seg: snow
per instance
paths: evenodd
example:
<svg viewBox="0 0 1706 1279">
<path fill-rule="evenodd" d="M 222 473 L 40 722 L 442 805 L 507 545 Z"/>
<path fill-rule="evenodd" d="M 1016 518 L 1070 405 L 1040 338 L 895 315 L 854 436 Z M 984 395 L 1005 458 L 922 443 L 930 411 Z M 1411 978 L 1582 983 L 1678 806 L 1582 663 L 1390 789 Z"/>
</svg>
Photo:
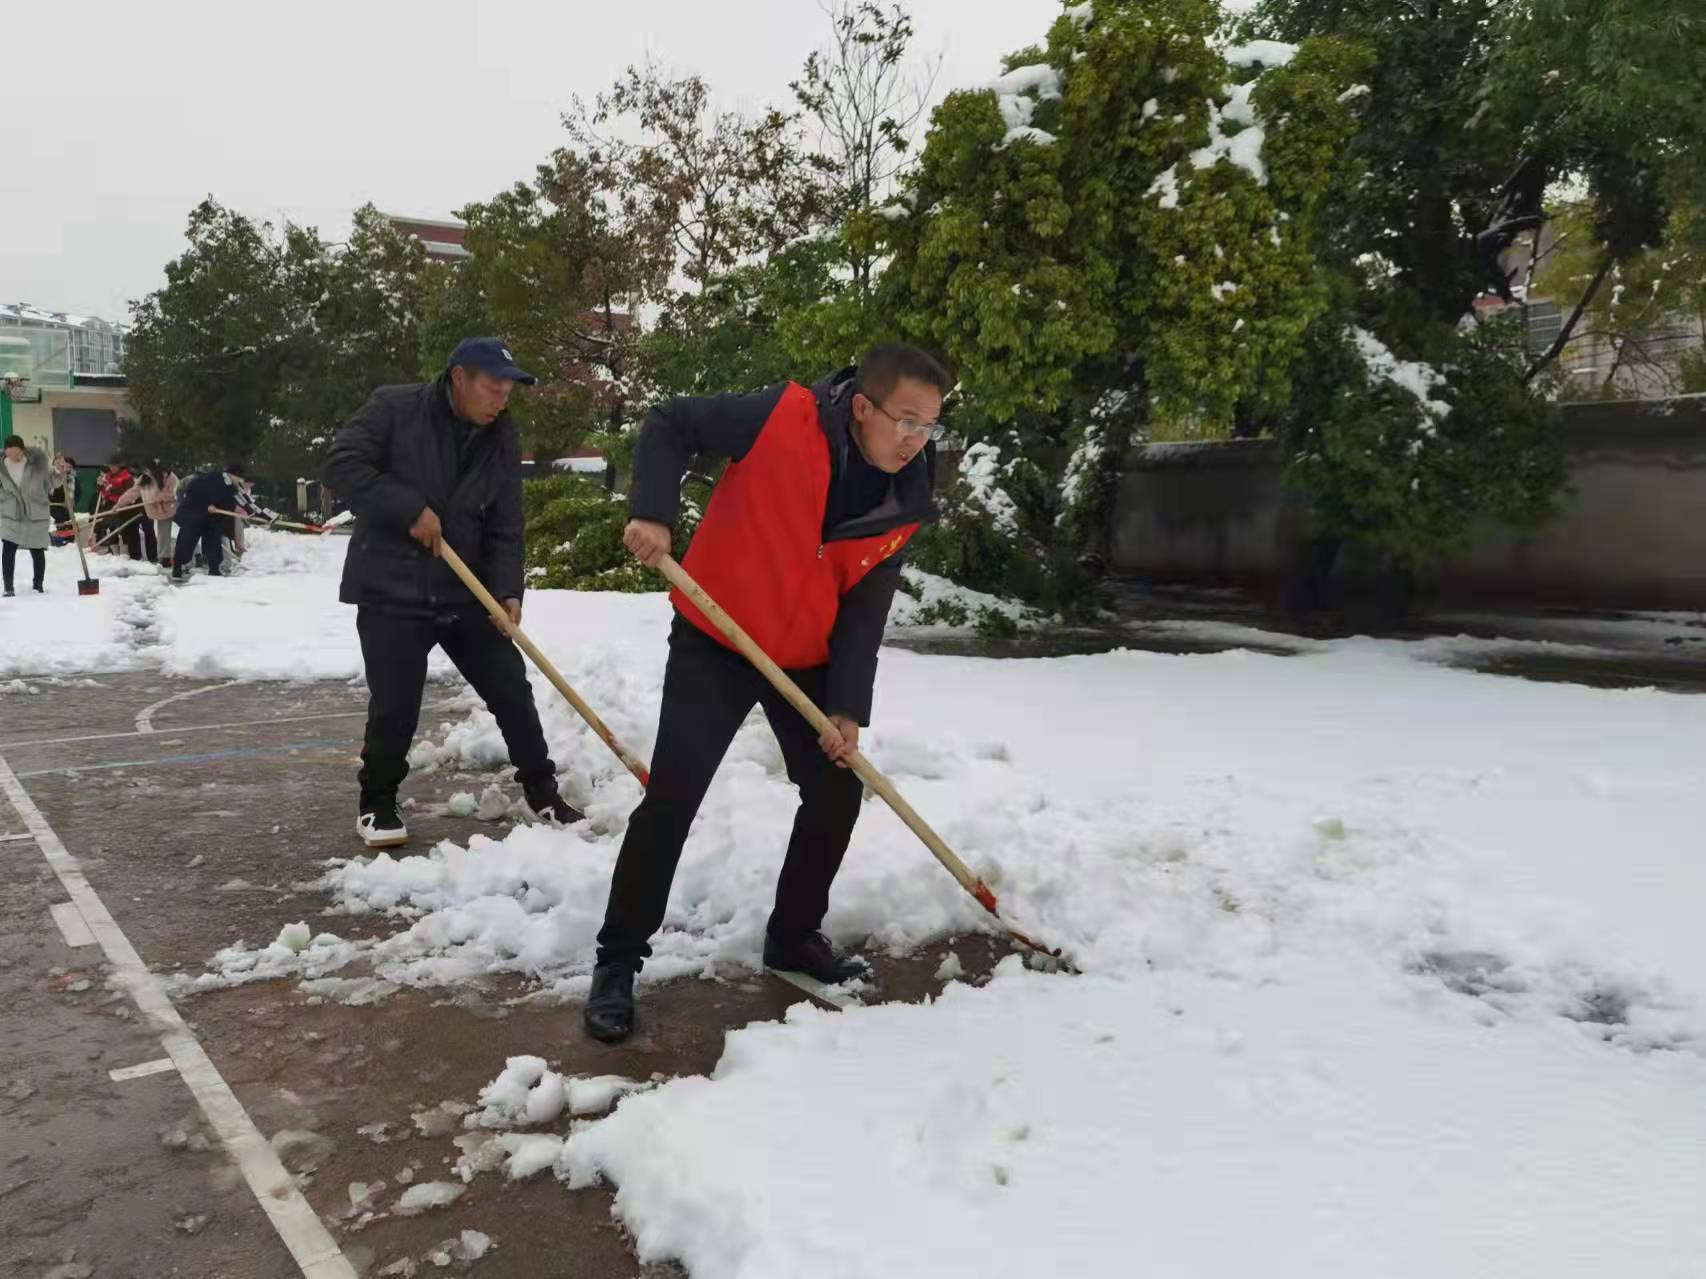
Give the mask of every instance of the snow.
<svg viewBox="0 0 1706 1279">
<path fill-rule="evenodd" d="M 1435 392 L 1445 387 L 1447 379 L 1425 363 L 1400 360 L 1372 334 L 1362 328 L 1352 327 L 1350 334 L 1371 376 L 1397 385 L 1414 396 L 1429 419 L 1440 420 L 1449 415 L 1451 407 L 1448 402 L 1434 397 Z"/>
<path fill-rule="evenodd" d="M 1350 87 L 1340 94 L 1336 100 L 1340 105 L 1345 105 L 1371 95 L 1372 91 L 1370 86 L 1365 84 L 1358 84 Z"/>
<path fill-rule="evenodd" d="M 903 592 L 897 592 L 889 617 L 889 626 L 896 628 L 925 625 L 917 620 L 922 611 L 950 602 L 959 606 L 971 619 L 985 613 L 996 613 L 1022 625 L 1026 624 L 1027 614 L 1023 604 L 958 585 L 950 580 L 909 565 L 902 570 L 907 583 L 917 595 L 916 599 Z M 933 630 L 942 626 L 941 622 L 929 623 Z"/>
<path fill-rule="evenodd" d="M 1009 129 L 997 149 L 1003 149 L 1017 141 L 1028 141 L 1041 145 L 1049 145 L 1056 141 L 1054 136 L 1032 125 L 1032 120 L 1038 101 L 1060 98 L 1062 89 L 1061 77 L 1055 69 L 1044 63 L 1018 68 L 980 87 L 995 94 L 998 108 Z"/>
<path fill-rule="evenodd" d="M 1187 158 L 1193 170 L 1207 170 L 1224 161 L 1246 170 L 1260 186 L 1267 184 L 1267 171 L 1261 154 L 1266 134 L 1250 97 L 1256 82 L 1226 86 L 1228 100 L 1224 107 L 1211 100 L 1207 101 L 1209 144 L 1192 151 Z M 1160 208 L 1178 208 L 1180 180 L 1177 166 L 1162 171 L 1152 183 L 1146 194 L 1159 198 Z M 1242 126 L 1230 134 L 1221 127 L 1226 120 Z"/>
<path fill-rule="evenodd" d="M 416 1215 L 434 1209 L 449 1206 L 466 1191 L 466 1185 L 450 1182 L 431 1182 L 410 1186 L 400 1197 L 394 1210 L 398 1215 L 407 1216 Z"/>
<path fill-rule="evenodd" d="M 1001 150 L 1018 141 L 1026 141 L 1045 146 L 1054 144 L 1057 140 L 1056 136 L 1040 129 L 1029 126 L 1022 126 L 1009 130 L 996 149 Z"/>
<path fill-rule="evenodd" d="M 1428 1017 L 1398 992 L 1370 989 L 1367 972 L 1352 969 L 1305 984 L 1280 976 L 1254 1000 L 1248 987 L 1204 974 L 1174 979 L 1058 978 L 1008 971 L 985 990 L 953 985 L 934 1006 L 892 1004 L 839 1015 L 797 1005 L 785 1022 L 734 1031 L 712 1079 L 679 1079 L 567 1139 L 560 1170 L 572 1187 L 605 1175 L 617 1183 L 616 1207 L 643 1263 L 680 1256 L 695 1276 L 987 1276 L 994 1257 L 1011 1273 L 1313 1277 L 1483 1275 L 1512 1279 L 1617 1273 L 1683 1274 L 1706 1240 L 1693 1195 L 1705 1167 L 1706 1113 L 1694 1101 L 1706 1074 L 1697 1058 L 1662 1053 L 1629 1059 L 1562 1028 L 1497 1029 L 1464 1017 Z M 847 1196 L 856 1184 L 860 1219 L 885 1223 L 880 1231 L 847 1229 Z M 800 1151 L 834 1152 L 834 1162 L 802 1160 Z"/>
<path fill-rule="evenodd" d="M 80 597 L 75 589 L 82 574 L 76 551 L 70 546 L 49 549 L 45 594 L 18 597 L 18 614 L 30 624 L 0 626 L 0 677 L 153 669 L 168 675 L 214 679 L 351 679 L 362 675 L 359 647 L 354 642 L 354 609 L 337 602 L 338 578 L 349 540 L 253 529 L 247 532 L 248 553 L 219 580 L 199 573 L 175 587 L 158 567 L 103 555 L 89 558 L 90 572 L 101 582 L 99 595 Z M 429 667 L 439 677 L 449 671 L 449 663 L 436 650 Z"/>
<path fill-rule="evenodd" d="M 1018 534 L 1018 510 L 1013 500 L 999 484 L 1001 465 L 999 449 L 993 444 L 982 442 L 969 446 L 959 461 L 959 474 L 966 484 L 973 502 L 989 514 L 998 532 L 1009 537 Z"/>
<path fill-rule="evenodd" d="M 1299 46 L 1272 40 L 1255 40 L 1243 45 L 1231 46 L 1224 51 L 1224 57 L 1228 64 L 1245 68 L 1259 65 L 1267 68 L 1287 66 L 1296 55 Z"/>
<path fill-rule="evenodd" d="M 455 1177 L 540 1175 L 617 1183 L 616 1211 L 646 1261 L 679 1256 L 695 1276 L 985 1274 L 992 1258 L 1038 1273 L 1432 1277 L 1686 1274 L 1706 1245 L 1697 1192 L 1706 1174 L 1706 931 L 1699 929 L 1706 698 L 1510 680 L 1442 665 L 1469 653 L 1554 650 L 1546 637 L 1500 641 L 1292 640 L 1288 656 L 1242 650 L 1190 657 L 1135 651 L 1013 662 L 884 650 L 867 752 L 1024 925 L 1075 957 L 1083 976 L 1042 976 L 1008 959 L 988 983 L 954 980 L 934 1002 L 823 1013 L 801 1003 L 783 1020 L 731 1032 L 713 1074 L 660 1083 L 553 1073 L 545 1056 L 511 1059 L 468 1124 L 458 1104 L 433 1129 L 464 1152 Z M 584 995 L 612 863 L 639 787 L 543 681 L 534 679 L 543 723 L 572 799 L 592 820 L 566 832 L 536 826 L 330 865 L 323 883 L 331 909 L 366 915 L 358 943 L 271 919 L 265 947 L 220 952 L 207 985 L 290 975 L 320 982 L 359 962 L 362 978 L 430 986 L 519 972 L 547 999 Z M 644 983 L 754 968 L 796 800 L 768 728 L 757 715 L 739 733 L 694 825 Z M 651 753 L 670 613 L 665 597 L 538 592 L 528 599 L 529 632 L 636 753 Z M 992 925 L 878 800 L 858 825 L 824 928 L 839 943 L 894 951 L 949 939 L 962 956 Z M 276 549 L 258 541 L 242 576 L 151 598 L 147 637 L 86 645 L 99 670 L 182 659 L 160 633 L 170 610 L 219 612 L 233 587 L 253 592 L 263 624 L 196 650 L 212 670 L 239 672 L 280 666 L 278 630 L 333 608 L 338 563 L 321 542 L 278 535 Z M 505 756 L 490 715 L 477 708 L 423 748 L 423 759 L 496 769 Z M 352 617 L 303 669 L 358 669 Z M 466 1182 L 435 1182 L 403 1191 L 398 1212 L 439 1207 Z M 1660 637 L 1699 630 L 1699 614 L 1630 618 Z M 147 584 L 115 576 L 88 614 Z M 7 662 L 41 661 L 41 641 L 5 650 Z"/>
</svg>

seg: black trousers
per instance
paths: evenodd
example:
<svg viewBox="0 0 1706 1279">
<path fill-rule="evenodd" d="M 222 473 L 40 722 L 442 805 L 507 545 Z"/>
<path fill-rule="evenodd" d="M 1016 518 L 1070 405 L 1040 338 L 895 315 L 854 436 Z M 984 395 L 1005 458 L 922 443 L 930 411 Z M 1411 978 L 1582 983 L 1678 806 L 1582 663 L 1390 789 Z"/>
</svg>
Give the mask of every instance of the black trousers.
<svg viewBox="0 0 1706 1279">
<path fill-rule="evenodd" d="M 361 606 L 356 618 L 370 696 L 359 780 L 363 801 L 393 799 L 409 768 L 407 757 L 416 731 L 431 649 L 439 646 L 493 713 L 517 771 L 517 778 L 528 796 L 556 793 L 556 774 L 527 679 L 522 656 L 510 639 L 497 630 L 483 612 L 414 617 Z"/>
<path fill-rule="evenodd" d="M 658 734 L 647 792 L 631 818 L 613 875 L 604 923 L 598 937 L 598 962 L 623 961 L 639 966 L 651 953 L 649 940 L 662 924 L 673 877 L 695 815 L 732 740 L 754 705 L 761 705 L 781 747 L 790 780 L 800 791 L 800 802 L 778 883 L 768 930 L 784 938 L 817 930 L 827 910 L 829 890 L 844 856 L 860 811 L 863 787 L 854 772 L 834 766 L 822 752 L 813 728 L 742 655 L 726 649 L 678 617 L 671 632 Z M 788 672 L 806 694 L 821 705 L 827 679 L 826 667 Z"/>
<path fill-rule="evenodd" d="M 0 549 L 0 568 L 3 568 L 3 588 L 9 591 L 14 589 L 14 581 L 16 558 L 20 545 L 9 540 L 3 542 L 3 549 Z M 45 551 L 33 548 L 30 552 L 33 569 L 33 582 L 35 586 L 43 586 L 45 573 Z"/>
<path fill-rule="evenodd" d="M 207 520 L 200 523 L 179 523 L 173 555 L 174 570 L 188 571 L 192 566 L 196 546 L 199 541 L 209 573 L 220 573 L 223 560 L 223 549 L 220 529 L 213 521 Z"/>
<path fill-rule="evenodd" d="M 152 563 L 158 563 L 160 557 L 157 533 L 154 520 L 145 515 L 134 528 L 138 529 L 141 545 L 141 555 L 132 554 L 132 558 L 143 558 Z"/>
<path fill-rule="evenodd" d="M 142 526 L 147 522 L 145 514 L 137 519 L 127 512 L 119 524 L 117 541 L 124 546 L 129 557 L 132 561 L 143 559 L 142 534 Z M 136 507 L 136 511 L 139 515 L 142 508 Z"/>
</svg>

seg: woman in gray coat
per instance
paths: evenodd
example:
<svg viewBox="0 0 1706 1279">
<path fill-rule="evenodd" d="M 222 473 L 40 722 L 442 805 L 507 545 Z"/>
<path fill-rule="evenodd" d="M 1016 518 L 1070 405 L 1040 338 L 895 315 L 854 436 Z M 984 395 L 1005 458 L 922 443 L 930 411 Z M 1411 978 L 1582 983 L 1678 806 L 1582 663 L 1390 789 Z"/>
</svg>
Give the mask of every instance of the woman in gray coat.
<svg viewBox="0 0 1706 1279">
<path fill-rule="evenodd" d="M 14 596 L 14 574 L 17 551 L 21 547 L 31 552 L 34 572 L 34 591 L 42 593 L 45 571 L 45 551 L 48 546 L 51 521 L 49 502 L 50 466 L 46 454 L 40 449 L 28 449 L 20 437 L 13 435 L 4 441 L 4 458 L 0 465 L 0 537 L 5 597 Z"/>
</svg>

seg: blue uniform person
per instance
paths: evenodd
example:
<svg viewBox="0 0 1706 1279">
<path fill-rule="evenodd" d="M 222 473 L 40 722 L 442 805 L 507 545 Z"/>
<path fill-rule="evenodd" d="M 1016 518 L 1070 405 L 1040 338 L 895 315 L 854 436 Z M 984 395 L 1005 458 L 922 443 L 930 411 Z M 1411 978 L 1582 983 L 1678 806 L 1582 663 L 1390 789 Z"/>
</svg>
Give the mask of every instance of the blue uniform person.
<svg viewBox="0 0 1706 1279">
<path fill-rule="evenodd" d="M 221 520 L 211 513 L 216 510 L 235 511 L 251 486 L 242 463 L 232 463 L 220 471 L 210 471 L 197 474 L 179 490 L 176 517 L 178 533 L 173 556 L 172 581 L 183 581 L 186 577 L 186 566 L 191 563 L 198 541 L 210 576 L 222 576 L 223 553 Z"/>
</svg>

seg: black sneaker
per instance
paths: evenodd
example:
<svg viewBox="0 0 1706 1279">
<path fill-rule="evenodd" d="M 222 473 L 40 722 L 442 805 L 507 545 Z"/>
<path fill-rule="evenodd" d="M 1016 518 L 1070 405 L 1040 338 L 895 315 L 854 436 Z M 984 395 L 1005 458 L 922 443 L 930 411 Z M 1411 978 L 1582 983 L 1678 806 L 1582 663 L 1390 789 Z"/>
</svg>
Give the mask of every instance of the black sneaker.
<svg viewBox="0 0 1706 1279">
<path fill-rule="evenodd" d="M 867 976 L 870 971 L 868 963 L 860 957 L 847 954 L 835 948 L 822 933 L 814 932 L 793 938 L 783 938 L 767 931 L 763 953 L 763 963 L 768 968 L 802 973 L 826 985 L 835 985 Z"/>
<path fill-rule="evenodd" d="M 13 588 L 8 587 L 3 590 L 4 597 L 10 598 L 15 596 L 15 592 Z"/>
<path fill-rule="evenodd" d="M 589 1035 L 603 1043 L 615 1043 L 630 1037 L 635 1023 L 635 1003 L 633 991 L 636 969 L 630 964 L 619 960 L 598 964 L 594 971 L 591 988 L 583 1012 L 583 1021 Z"/>
<path fill-rule="evenodd" d="M 387 848 L 401 846 L 407 842 L 408 832 L 394 799 L 393 800 L 364 801 L 356 825 L 356 831 L 368 848 Z"/>
<path fill-rule="evenodd" d="M 44 585 L 41 583 L 35 583 L 32 588 L 35 593 L 44 593 Z"/>
<path fill-rule="evenodd" d="M 538 822 L 557 827 L 566 827 L 585 820 L 585 815 L 563 800 L 559 792 L 553 790 L 547 794 L 534 793 L 527 796 L 528 809 Z"/>
</svg>

